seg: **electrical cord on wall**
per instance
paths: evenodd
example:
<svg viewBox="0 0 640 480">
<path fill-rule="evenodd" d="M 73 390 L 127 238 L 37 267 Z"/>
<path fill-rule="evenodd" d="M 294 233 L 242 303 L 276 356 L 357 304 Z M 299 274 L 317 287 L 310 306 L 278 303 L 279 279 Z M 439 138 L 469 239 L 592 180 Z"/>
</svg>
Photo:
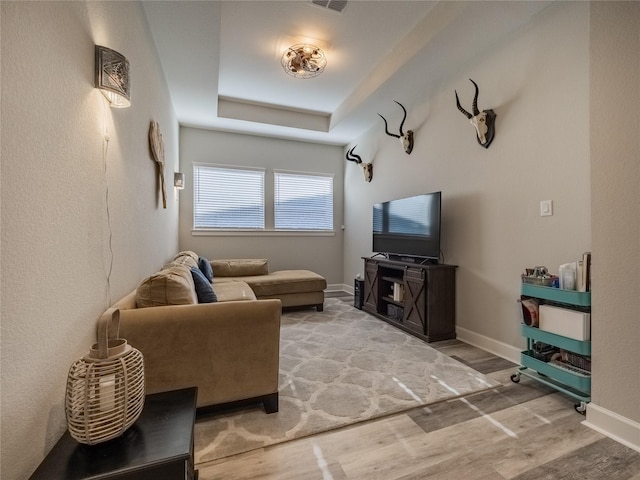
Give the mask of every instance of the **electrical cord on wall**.
<svg viewBox="0 0 640 480">
<path fill-rule="evenodd" d="M 105 197 L 108 231 L 109 266 L 108 267 L 106 280 L 108 303 L 107 308 L 111 305 L 112 301 L 111 296 L 111 276 L 113 268 L 114 254 L 113 255 L 112 240 L 113 234 L 112 234 L 110 210 L 109 205 L 109 185 L 107 171 L 107 163 L 109 142 L 110 138 L 108 129 L 107 116 L 107 112 L 109 108 L 108 101 L 103 97 L 104 128 L 103 141 L 103 171 L 105 183 Z"/>
</svg>

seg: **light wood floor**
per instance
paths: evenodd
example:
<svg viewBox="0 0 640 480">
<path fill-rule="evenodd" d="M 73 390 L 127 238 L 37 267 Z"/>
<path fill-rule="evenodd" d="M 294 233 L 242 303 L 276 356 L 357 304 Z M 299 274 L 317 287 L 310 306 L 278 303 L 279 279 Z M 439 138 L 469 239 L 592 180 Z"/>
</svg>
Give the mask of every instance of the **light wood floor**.
<svg viewBox="0 0 640 480">
<path fill-rule="evenodd" d="M 498 388 L 325 433 L 261 449 L 198 466 L 200 480 L 272 479 L 311 480 L 388 480 L 405 479 L 490 480 L 512 479 L 523 480 L 550 480 L 565 479 L 588 480 L 640 480 L 640 454 L 582 425 L 583 417 L 574 410 L 572 399 L 523 376 L 519 384 L 514 384 L 509 378 L 518 366 L 482 350 L 455 340 L 429 344 L 442 352 L 501 382 Z"/>
</svg>

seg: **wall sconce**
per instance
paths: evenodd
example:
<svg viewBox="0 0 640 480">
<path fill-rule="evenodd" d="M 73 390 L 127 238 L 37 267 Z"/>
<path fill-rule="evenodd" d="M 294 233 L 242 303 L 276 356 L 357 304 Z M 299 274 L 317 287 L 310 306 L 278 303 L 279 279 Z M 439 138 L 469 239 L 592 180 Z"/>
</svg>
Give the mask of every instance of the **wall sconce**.
<svg viewBox="0 0 640 480">
<path fill-rule="evenodd" d="M 129 107 L 131 105 L 130 98 L 129 63 L 125 57 L 119 53 L 111 49 L 101 46 L 95 45 L 95 87 L 100 89 L 103 94 L 109 101 L 112 107 L 117 108 Z"/>
<path fill-rule="evenodd" d="M 174 172 L 174 187 L 178 189 L 184 189 L 185 187 L 185 174 L 180 172 Z"/>
</svg>

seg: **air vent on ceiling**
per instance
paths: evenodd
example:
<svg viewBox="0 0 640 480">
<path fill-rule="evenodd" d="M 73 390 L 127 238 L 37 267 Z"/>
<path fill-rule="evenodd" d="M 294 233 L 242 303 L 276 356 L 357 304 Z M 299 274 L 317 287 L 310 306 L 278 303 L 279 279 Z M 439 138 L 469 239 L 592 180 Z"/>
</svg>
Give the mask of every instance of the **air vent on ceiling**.
<svg viewBox="0 0 640 480">
<path fill-rule="evenodd" d="M 348 0 L 310 0 L 309 3 L 316 6 L 337 12 L 338 13 L 342 13 L 347 6 Z"/>
</svg>

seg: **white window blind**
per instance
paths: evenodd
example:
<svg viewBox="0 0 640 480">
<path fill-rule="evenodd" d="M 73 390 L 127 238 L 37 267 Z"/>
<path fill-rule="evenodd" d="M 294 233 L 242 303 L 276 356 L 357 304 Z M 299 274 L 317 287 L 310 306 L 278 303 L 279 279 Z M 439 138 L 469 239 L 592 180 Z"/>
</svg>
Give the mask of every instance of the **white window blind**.
<svg viewBox="0 0 640 480">
<path fill-rule="evenodd" d="M 302 230 L 333 230 L 333 177 L 327 175 L 294 173 L 288 172 L 274 171 L 274 213 L 275 229 Z"/>
<path fill-rule="evenodd" d="M 205 165 L 194 165 L 194 228 L 249 229 L 265 229 L 264 182 L 264 170 L 260 169 L 234 168 Z"/>
</svg>

